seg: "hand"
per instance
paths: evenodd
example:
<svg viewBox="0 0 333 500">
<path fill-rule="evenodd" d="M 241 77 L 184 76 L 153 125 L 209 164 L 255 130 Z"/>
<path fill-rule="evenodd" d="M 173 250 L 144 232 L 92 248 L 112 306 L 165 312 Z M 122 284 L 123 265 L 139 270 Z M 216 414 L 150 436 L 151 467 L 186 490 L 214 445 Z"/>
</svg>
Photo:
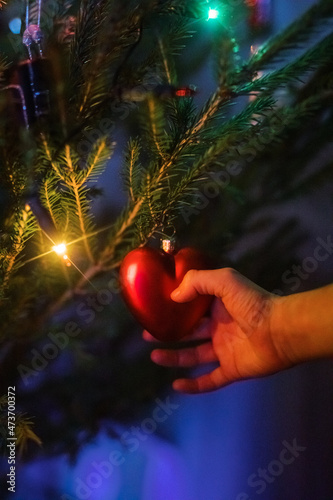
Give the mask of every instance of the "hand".
<svg viewBox="0 0 333 500">
<path fill-rule="evenodd" d="M 155 349 L 150 356 L 155 363 L 166 366 L 181 367 L 193 367 L 206 363 L 216 362 L 218 366 L 208 373 L 193 379 L 179 379 L 174 381 L 173 385 L 174 389 L 182 392 L 197 393 L 210 391 L 224 386 L 237 380 L 263 376 L 280 370 L 293 364 L 280 346 L 278 339 L 272 336 L 271 322 L 272 310 L 280 297 L 272 294 L 259 287 L 233 269 L 226 268 L 210 271 L 189 271 L 178 288 L 172 292 L 171 298 L 178 302 L 187 302 L 192 300 L 199 294 L 210 294 L 216 297 L 211 310 L 211 317 L 203 322 L 193 334 L 193 338 L 200 336 L 209 340 L 195 347 L 180 348 L 175 350 L 165 349 Z"/>
</svg>

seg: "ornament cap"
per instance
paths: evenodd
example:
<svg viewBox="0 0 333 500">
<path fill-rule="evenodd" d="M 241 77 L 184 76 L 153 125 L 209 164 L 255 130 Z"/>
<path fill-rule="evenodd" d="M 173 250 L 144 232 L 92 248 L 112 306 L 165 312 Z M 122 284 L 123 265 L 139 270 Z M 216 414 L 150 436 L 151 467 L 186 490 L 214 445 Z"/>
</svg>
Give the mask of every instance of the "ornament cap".
<svg viewBox="0 0 333 500">
<path fill-rule="evenodd" d="M 27 46 L 28 47 L 34 43 L 40 44 L 42 41 L 44 36 L 42 31 L 38 25 L 32 24 L 31 23 L 26 29 L 23 34 L 23 41 L 22 39 L 23 44 Z"/>
<path fill-rule="evenodd" d="M 165 253 L 172 254 L 175 252 L 175 239 L 171 238 L 166 238 L 161 241 L 161 245 L 162 249 Z"/>
</svg>

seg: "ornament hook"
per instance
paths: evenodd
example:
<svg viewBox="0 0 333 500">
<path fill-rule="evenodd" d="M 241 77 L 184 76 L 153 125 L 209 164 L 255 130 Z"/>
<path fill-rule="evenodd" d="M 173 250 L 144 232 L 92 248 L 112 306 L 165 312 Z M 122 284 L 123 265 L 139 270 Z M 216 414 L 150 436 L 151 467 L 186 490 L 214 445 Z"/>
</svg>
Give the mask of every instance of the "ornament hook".
<svg viewBox="0 0 333 500">
<path fill-rule="evenodd" d="M 32 59 L 32 55 L 31 46 L 35 43 L 37 46 L 41 57 L 43 56 L 42 49 L 41 45 L 43 40 L 43 35 L 42 31 L 40 27 L 41 7 L 41 0 L 37 0 L 37 9 L 38 7 L 37 16 L 37 24 L 29 24 L 30 16 L 30 9 L 29 0 L 27 0 L 26 3 L 25 30 L 23 34 L 22 42 L 27 48 L 30 60 Z"/>
</svg>

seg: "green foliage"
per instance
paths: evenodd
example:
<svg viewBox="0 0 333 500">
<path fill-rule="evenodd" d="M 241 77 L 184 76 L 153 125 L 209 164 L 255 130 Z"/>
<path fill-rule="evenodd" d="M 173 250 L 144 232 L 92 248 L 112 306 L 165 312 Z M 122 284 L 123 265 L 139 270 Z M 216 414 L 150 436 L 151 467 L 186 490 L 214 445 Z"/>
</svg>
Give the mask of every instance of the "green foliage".
<svg viewBox="0 0 333 500">
<path fill-rule="evenodd" d="M 146 242 L 153 234 L 177 219 L 177 212 L 187 205 L 210 169 L 223 169 L 228 162 L 237 160 L 240 144 L 251 147 L 264 128 L 269 129 L 269 143 L 279 140 L 288 128 L 297 126 L 299 120 L 316 112 L 315 101 L 319 102 L 321 98 L 309 99 L 290 108 L 275 108 L 274 92 L 331 61 L 333 47 L 331 34 L 306 50 L 307 32 L 316 30 L 333 11 L 329 2 L 321 2 L 288 28 L 268 42 L 241 67 L 235 37 L 223 29 L 219 29 L 215 47 L 218 87 L 199 110 L 195 108 L 195 99 L 158 98 L 151 91 L 161 74 L 165 84 L 174 85 L 177 81 L 177 60 L 194 33 L 189 19 L 202 16 L 207 5 L 199 2 L 190 7 L 173 0 L 159 3 L 135 2 L 127 5 L 103 1 L 97 5 L 89 0 L 83 0 L 79 6 L 76 33 L 69 52 L 64 95 L 67 122 L 69 130 L 68 139 L 63 145 L 53 141 L 50 131 L 44 128 L 33 162 L 38 179 L 40 200 L 62 238 L 80 242 L 84 252 L 80 259 L 84 269 L 97 265 L 95 269 L 117 266 L 125 252 L 137 244 Z M 150 84 L 142 90 L 146 100 L 137 106 L 140 128 L 136 130 L 137 139 L 130 139 L 124 155 L 124 183 L 129 196 L 128 205 L 105 237 L 105 244 L 98 255 L 97 228 L 92 216 L 91 206 L 93 187 L 105 169 L 112 148 L 110 137 L 101 138 L 99 133 L 91 136 L 97 139 L 90 144 L 90 152 L 79 154 L 85 131 L 89 132 L 105 116 L 114 120 L 121 95 L 118 85 L 133 85 L 134 75 L 138 78 L 137 85 L 142 85 L 143 79 L 151 70 L 153 77 Z M 260 77 L 240 83 L 241 79 L 287 54 L 301 42 L 304 51 L 299 57 Z M 238 113 L 230 116 L 230 106 L 240 96 L 255 94 L 255 101 L 243 105 Z M 22 240 L 13 245 L 20 254 L 26 242 Z M 270 121 L 279 119 L 282 127 L 270 129 Z M 123 104 L 127 116 L 132 104 L 129 100 Z M 24 187 L 20 187 L 19 200 L 24 198 Z M 19 179 L 13 181 L 13 189 L 18 189 Z M 20 182 L 28 186 L 30 181 L 23 177 Z M 146 47 L 150 47 L 152 53 L 147 58 Z M 111 105 L 105 106 L 107 99 L 111 100 Z M 129 77 L 129 67 L 133 70 Z M 12 267 L 4 264 L 5 269 Z"/>
<path fill-rule="evenodd" d="M 272 92 L 278 88 L 290 82 L 300 80 L 300 77 L 319 67 L 324 65 L 331 61 L 333 52 L 333 34 L 330 34 L 294 61 L 287 64 L 280 69 L 277 70 L 242 86 L 235 91 L 240 94 L 248 94 L 252 92 L 262 91 L 266 91 Z"/>
<path fill-rule="evenodd" d="M 20 413 L 15 416 L 15 435 L 16 439 L 15 444 L 18 451 L 18 457 L 20 458 L 27 448 L 28 442 L 32 441 L 41 446 L 42 442 L 32 429 L 34 425 L 31 419 Z M 0 398 L 0 435 L 4 438 L 1 441 L 1 453 L 5 455 L 7 450 L 6 445 L 7 443 L 6 438 L 8 429 L 7 428 L 7 421 L 8 423 L 7 412 L 8 401 L 6 394 Z"/>
<path fill-rule="evenodd" d="M 309 9 L 281 33 L 279 33 L 263 44 L 253 55 L 246 65 L 247 70 L 253 72 L 263 68 L 288 55 L 288 52 L 298 50 L 303 47 L 307 47 L 308 42 L 314 34 L 319 32 L 321 28 L 325 28 L 330 17 L 333 17 L 333 5 L 331 0 L 321 0 Z"/>
<path fill-rule="evenodd" d="M 310 120 L 316 120 L 321 134 L 316 139 L 318 147 L 324 144 L 324 125 L 332 132 L 331 88 L 333 73 L 333 37 L 329 21 L 333 14 L 332 1 L 321 1 L 283 32 L 267 42 L 244 63 L 240 62 L 237 34 L 220 26 L 212 34 L 212 40 L 204 46 L 205 61 L 212 52 L 217 86 L 208 96 L 203 88 L 193 97 L 179 97 L 174 94 L 175 87 L 191 85 L 186 72 L 190 62 L 199 57 L 200 33 L 207 14 L 207 1 L 184 2 L 179 0 L 134 0 L 129 2 L 81 0 L 77 8 L 73 5 L 71 11 L 77 14 L 76 32 L 71 44 L 66 47 L 54 41 L 54 32 L 46 42 L 45 53 L 56 65 L 56 93 L 49 116 L 32 123 L 28 130 L 18 123 L 11 125 L 4 102 L 0 124 L 2 129 L 0 188 L 7 196 L 0 243 L 0 265 L 1 281 L 0 310 L 3 338 L 10 342 L 20 337 L 28 345 L 29 340 L 44 336 L 49 323 L 63 313 L 65 317 L 71 307 L 76 311 L 78 297 L 95 297 L 99 285 L 108 281 L 111 270 L 116 270 L 127 252 L 184 223 L 184 211 L 200 214 L 195 202 L 213 173 L 235 175 L 232 181 L 218 186 L 219 195 L 212 205 L 217 205 L 222 222 L 218 229 L 224 236 L 241 227 L 259 179 L 265 179 L 265 189 L 260 201 L 291 195 L 306 185 L 304 179 L 284 190 L 270 176 L 270 163 L 278 179 L 282 166 L 265 161 L 265 155 L 284 143 Z M 120 163 L 123 183 L 128 196 L 124 207 L 115 213 L 111 209 L 95 218 L 94 197 L 102 192 L 108 176 L 117 176 Z M 67 241 L 67 262 L 53 252 L 40 216 L 26 206 L 31 193 L 36 195 L 58 241 Z M 221 215 L 236 198 L 237 208 L 227 221 Z M 312 35 L 324 26 L 329 34 L 314 43 Z M 22 420 L 23 434 L 37 441 L 32 435 L 29 422 Z M 79 359 L 86 338 L 74 344 Z M 318 182 L 330 169 L 326 165 L 318 176 Z M 284 103 L 278 95 L 281 90 L 289 95 Z M 300 159 L 295 166 L 295 173 L 302 171 Z M 157 85 L 166 91 L 156 92 Z"/>
<path fill-rule="evenodd" d="M 142 166 L 140 163 L 140 155 L 141 145 L 139 139 L 130 139 L 127 151 L 125 151 L 124 158 L 123 179 L 124 185 L 128 193 L 130 200 L 134 202 L 139 196 L 142 176 Z"/>
</svg>

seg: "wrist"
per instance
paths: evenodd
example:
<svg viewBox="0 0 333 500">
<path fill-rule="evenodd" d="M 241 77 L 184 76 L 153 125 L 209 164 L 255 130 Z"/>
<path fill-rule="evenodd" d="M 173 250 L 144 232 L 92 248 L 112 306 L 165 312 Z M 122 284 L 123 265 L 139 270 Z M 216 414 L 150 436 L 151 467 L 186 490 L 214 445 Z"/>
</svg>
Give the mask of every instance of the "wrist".
<svg viewBox="0 0 333 500">
<path fill-rule="evenodd" d="M 282 297 L 277 296 L 274 298 L 270 324 L 271 328 L 271 335 L 280 356 L 289 364 L 294 364 L 313 359 L 323 358 L 333 356 L 333 317 L 332 313 L 333 293 L 333 285 L 328 286 L 315 290 Z"/>
</svg>

